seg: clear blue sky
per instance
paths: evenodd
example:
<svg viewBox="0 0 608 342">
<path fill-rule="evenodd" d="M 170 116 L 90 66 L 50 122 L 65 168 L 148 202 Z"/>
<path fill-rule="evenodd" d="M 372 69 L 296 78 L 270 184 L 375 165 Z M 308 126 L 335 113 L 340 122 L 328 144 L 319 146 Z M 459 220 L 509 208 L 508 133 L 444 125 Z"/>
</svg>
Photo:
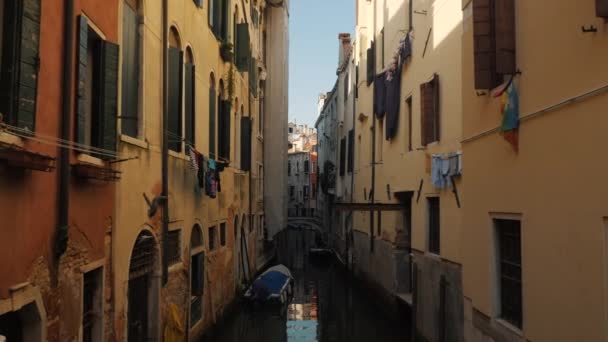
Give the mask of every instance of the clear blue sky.
<svg viewBox="0 0 608 342">
<path fill-rule="evenodd" d="M 355 22 L 355 0 L 290 0 L 290 13 L 289 90 L 289 121 L 297 120 L 298 123 L 307 123 L 313 125 L 316 119 L 317 101 L 319 93 L 329 92 L 335 83 L 338 58 L 338 34 L 343 32 L 350 33 L 354 38 Z"/>
</svg>

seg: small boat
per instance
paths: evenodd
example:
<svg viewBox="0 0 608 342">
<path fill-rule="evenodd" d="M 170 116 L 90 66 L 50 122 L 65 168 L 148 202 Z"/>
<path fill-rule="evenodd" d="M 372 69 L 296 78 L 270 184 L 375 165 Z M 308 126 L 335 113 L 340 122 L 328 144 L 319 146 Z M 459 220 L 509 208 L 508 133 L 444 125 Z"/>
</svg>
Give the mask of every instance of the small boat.
<svg viewBox="0 0 608 342">
<path fill-rule="evenodd" d="M 258 303 L 272 302 L 284 304 L 290 299 L 293 294 L 293 283 L 294 279 L 289 269 L 283 265 L 278 265 L 270 268 L 261 274 L 253 283 L 244 294 L 245 298 Z"/>
</svg>

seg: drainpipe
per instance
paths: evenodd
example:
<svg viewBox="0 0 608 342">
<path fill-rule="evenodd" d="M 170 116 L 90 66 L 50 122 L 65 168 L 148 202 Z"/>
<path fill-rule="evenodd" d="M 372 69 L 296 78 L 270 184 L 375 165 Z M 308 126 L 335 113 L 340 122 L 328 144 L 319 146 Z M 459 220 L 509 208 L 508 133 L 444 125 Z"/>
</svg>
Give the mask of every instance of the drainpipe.
<svg viewBox="0 0 608 342">
<path fill-rule="evenodd" d="M 162 87 L 163 107 L 162 122 L 161 126 L 162 132 L 162 201 L 163 206 L 162 215 L 162 282 L 163 286 L 167 284 L 168 278 L 168 255 L 166 252 L 168 249 L 169 207 L 168 174 L 168 131 L 167 127 L 168 119 L 168 34 L 168 0 L 162 0 L 163 29 L 162 44 Z"/>
<path fill-rule="evenodd" d="M 72 98 L 71 89 L 73 73 L 73 58 L 74 50 L 73 46 L 74 24 L 74 0 L 66 0 L 64 11 L 64 50 L 63 73 L 62 91 L 63 95 L 62 112 L 60 130 L 61 140 L 70 141 L 70 121 Z M 66 147 L 62 147 L 59 152 L 59 178 L 58 201 L 58 213 L 57 226 L 55 234 L 53 253 L 53 262 L 55 267 L 55 271 L 58 271 L 60 257 L 64 254 L 67 249 L 68 238 L 69 212 L 69 191 L 70 169 L 69 161 L 70 155 L 70 150 Z M 58 279 L 55 275 L 53 281 L 56 285 Z"/>
</svg>

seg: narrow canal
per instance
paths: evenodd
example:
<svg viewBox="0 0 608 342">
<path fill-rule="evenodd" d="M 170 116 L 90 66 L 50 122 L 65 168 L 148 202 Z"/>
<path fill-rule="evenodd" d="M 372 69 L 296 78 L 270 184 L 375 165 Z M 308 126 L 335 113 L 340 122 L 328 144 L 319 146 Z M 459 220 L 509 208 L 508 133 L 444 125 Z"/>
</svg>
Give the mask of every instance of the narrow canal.
<svg viewBox="0 0 608 342">
<path fill-rule="evenodd" d="M 292 270 L 295 280 L 294 296 L 288 307 L 281 309 L 253 310 L 247 306 L 238 307 L 231 316 L 215 329 L 215 336 L 209 336 L 205 341 L 216 342 L 368 342 L 409 342 L 409 331 L 406 317 L 391 317 L 381 310 L 381 305 L 375 301 L 372 294 L 353 282 L 337 259 L 331 255 L 321 257 L 309 255 L 310 248 L 315 246 L 314 231 L 287 231 L 280 244 L 277 263 L 282 263 Z"/>
</svg>

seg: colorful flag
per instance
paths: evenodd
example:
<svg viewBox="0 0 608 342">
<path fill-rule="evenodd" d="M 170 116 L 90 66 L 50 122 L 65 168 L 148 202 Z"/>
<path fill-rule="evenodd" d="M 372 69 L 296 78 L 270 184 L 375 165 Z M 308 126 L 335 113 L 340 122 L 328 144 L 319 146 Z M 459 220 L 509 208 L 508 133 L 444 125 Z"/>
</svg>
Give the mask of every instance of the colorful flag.
<svg viewBox="0 0 608 342">
<path fill-rule="evenodd" d="M 519 137 L 518 133 L 519 125 L 519 98 L 515 82 L 511 79 L 511 80 L 501 93 L 501 99 L 503 118 L 500 130 L 503 136 L 513 147 L 516 152 L 518 152 L 518 143 Z"/>
</svg>

